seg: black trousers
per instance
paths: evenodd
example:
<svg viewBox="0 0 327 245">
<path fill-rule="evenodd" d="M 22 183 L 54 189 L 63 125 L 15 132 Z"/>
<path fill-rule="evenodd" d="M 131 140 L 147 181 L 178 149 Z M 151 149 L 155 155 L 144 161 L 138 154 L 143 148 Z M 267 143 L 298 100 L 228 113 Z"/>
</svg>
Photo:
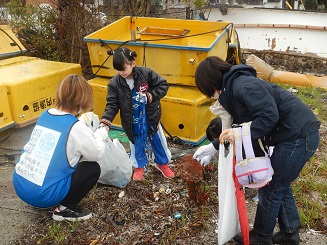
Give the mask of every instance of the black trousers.
<svg viewBox="0 0 327 245">
<path fill-rule="evenodd" d="M 96 162 L 84 161 L 86 162 L 80 162 L 77 167 L 75 172 L 72 175 L 72 177 L 70 189 L 67 195 L 60 203 L 62 205 L 70 209 L 75 208 L 80 202 L 89 192 L 93 188 L 97 182 L 99 178 L 101 170 L 99 164 Z"/>
</svg>

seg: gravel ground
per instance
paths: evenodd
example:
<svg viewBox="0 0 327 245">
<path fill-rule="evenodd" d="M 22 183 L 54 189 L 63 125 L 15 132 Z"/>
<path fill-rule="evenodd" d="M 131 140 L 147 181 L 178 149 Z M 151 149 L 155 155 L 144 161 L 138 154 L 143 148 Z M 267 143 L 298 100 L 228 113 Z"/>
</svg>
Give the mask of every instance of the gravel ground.
<svg viewBox="0 0 327 245">
<path fill-rule="evenodd" d="M 184 155 L 192 154 L 195 149 L 189 146 L 170 143 L 171 150 L 174 154 L 174 160 L 171 165 L 177 176 L 172 180 L 164 179 L 158 171 L 150 167 L 144 183 L 131 182 L 124 190 L 99 184 L 84 201 L 83 206 L 92 210 L 95 214 L 91 220 L 75 223 L 62 222 L 58 223 L 51 220 L 51 209 L 40 210 L 29 206 L 20 200 L 15 193 L 12 184 L 11 179 L 15 163 L 34 126 L 34 124 L 21 129 L 16 129 L 0 133 L 0 230 L 1 244 L 59 244 L 53 237 L 60 239 L 64 239 L 60 244 L 104 244 L 182 244 L 202 244 L 206 245 L 217 244 L 218 201 L 217 192 L 217 166 L 204 171 L 202 185 L 211 186 L 207 191 L 207 200 L 204 194 L 205 203 L 201 205 L 196 197 L 190 198 L 190 190 L 185 177 L 185 172 L 181 171 L 180 165 Z M 326 75 L 326 59 L 317 59 L 313 57 L 299 59 L 298 55 L 276 55 L 269 53 L 255 53 L 276 69 L 320 75 Z M 327 244 L 327 231 L 316 231 L 303 226 L 300 235 L 302 244 L 316 245 L 321 244 Z M 246 193 L 250 227 L 253 223 L 256 207 L 256 202 L 252 200 L 256 193 L 247 188 Z M 324 122 L 321 127 L 321 139 L 327 142 L 327 126 Z M 316 153 L 318 158 L 326 159 L 327 153 L 323 148 Z M 123 190 L 125 194 L 119 199 Z M 236 244 L 231 241 L 227 244 Z M 182 218 L 176 218 L 180 214 Z"/>
</svg>

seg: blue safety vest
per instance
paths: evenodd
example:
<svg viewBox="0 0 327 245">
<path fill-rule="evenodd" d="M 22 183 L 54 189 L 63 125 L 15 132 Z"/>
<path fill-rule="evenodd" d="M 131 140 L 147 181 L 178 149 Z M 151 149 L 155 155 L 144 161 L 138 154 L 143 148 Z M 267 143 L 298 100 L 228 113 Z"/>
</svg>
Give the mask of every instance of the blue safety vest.
<svg viewBox="0 0 327 245">
<path fill-rule="evenodd" d="M 70 189 L 71 177 L 77 166 L 73 167 L 68 162 L 66 149 L 68 138 L 71 128 L 79 120 L 70 114 L 60 115 L 52 115 L 46 110 L 39 118 L 28 142 L 25 146 L 19 161 L 16 165 L 13 177 L 13 185 L 18 196 L 27 203 L 33 206 L 42 208 L 55 206 L 61 202 L 65 197 Z"/>
</svg>

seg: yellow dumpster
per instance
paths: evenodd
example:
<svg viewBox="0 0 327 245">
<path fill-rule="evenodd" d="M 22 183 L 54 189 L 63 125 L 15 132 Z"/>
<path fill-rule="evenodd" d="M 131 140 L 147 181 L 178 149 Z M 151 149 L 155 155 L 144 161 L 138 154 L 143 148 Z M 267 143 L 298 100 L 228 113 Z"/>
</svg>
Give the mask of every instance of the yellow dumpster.
<svg viewBox="0 0 327 245">
<path fill-rule="evenodd" d="M 9 102 L 8 102 L 6 86 L 2 83 L 0 81 L 0 101 L 1 99 L 0 108 L 0 132 L 5 130 L 13 126 L 14 126 L 15 122 L 12 119 L 10 111 Z"/>
<path fill-rule="evenodd" d="M 228 50 L 231 46 L 236 45 L 233 24 L 229 22 L 218 22 L 191 20 L 172 19 L 141 17 L 133 17 L 127 16 L 85 37 L 84 40 L 87 44 L 92 66 L 93 73 L 98 76 L 113 77 L 116 73 L 112 66 L 112 57 L 110 52 L 123 45 L 129 48 L 137 53 L 136 61 L 138 65 L 148 66 L 167 79 L 170 84 L 178 84 L 195 86 L 194 79 L 195 70 L 200 61 L 204 59 L 208 56 L 215 55 L 225 60 L 227 56 Z"/>
<path fill-rule="evenodd" d="M 21 127 L 29 124 L 35 122 L 42 112 L 48 108 L 53 107 L 55 91 L 60 81 L 69 74 L 73 73 L 81 75 L 82 71 L 81 66 L 77 64 L 42 60 L 34 57 L 22 56 L 0 60 L 0 80 L 6 88 L 11 117 L 18 127 Z M 3 100 L 1 95 L 1 105 Z"/>
<path fill-rule="evenodd" d="M 7 25 L 0 25 L 0 59 L 3 59 L 20 55 L 24 54 L 27 50 L 26 49 L 17 38 L 11 30 Z"/>
<path fill-rule="evenodd" d="M 168 81 L 170 87 L 167 94 L 161 101 L 163 111 L 162 120 L 164 127 L 170 135 L 179 137 L 184 141 L 195 145 L 199 144 L 205 137 L 205 131 L 208 124 L 213 117 L 208 107 L 214 102 L 202 95 L 196 88 L 194 76 L 197 65 L 207 57 L 215 55 L 225 60 L 234 56 L 235 63 L 239 63 L 239 47 L 233 24 L 229 22 L 218 22 L 191 20 L 139 17 L 126 16 L 83 38 L 88 47 L 93 73 L 97 77 L 89 81 L 94 91 L 95 103 L 95 113 L 101 117 L 105 107 L 106 101 L 107 85 L 111 78 L 117 73 L 112 64 L 112 51 L 123 45 L 137 53 L 136 62 L 137 66 L 146 66 L 154 70 Z M 113 122 L 114 127 L 121 127 L 119 115 Z"/>
</svg>

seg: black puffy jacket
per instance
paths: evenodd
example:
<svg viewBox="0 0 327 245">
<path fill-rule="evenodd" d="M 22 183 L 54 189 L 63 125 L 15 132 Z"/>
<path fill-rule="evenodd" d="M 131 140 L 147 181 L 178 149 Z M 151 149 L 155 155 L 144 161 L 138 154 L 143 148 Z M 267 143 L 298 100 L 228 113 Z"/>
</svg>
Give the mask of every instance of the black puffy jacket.
<svg viewBox="0 0 327 245">
<path fill-rule="evenodd" d="M 169 86 L 165 79 L 152 70 L 146 67 L 140 67 L 136 66 L 133 70 L 134 86 L 138 92 L 150 93 L 146 107 L 146 112 L 150 133 L 152 134 L 156 132 L 161 118 L 161 110 L 160 99 L 164 97 L 167 93 Z M 118 74 L 112 78 L 108 84 L 108 91 L 106 99 L 107 101 L 105 111 L 102 118 L 112 122 L 120 109 L 120 114 L 122 126 L 126 134 L 131 142 L 134 143 L 132 129 L 132 119 L 133 115 L 132 100 L 132 96 L 131 91 L 125 79 Z"/>
<path fill-rule="evenodd" d="M 297 96 L 292 94 L 273 83 L 270 83 L 256 77 L 256 72 L 252 67 L 245 65 L 235 65 L 229 71 L 224 74 L 222 90 L 219 99 L 221 105 L 233 116 L 233 123 L 237 124 L 252 121 L 251 128 L 251 135 L 253 139 L 257 139 L 261 138 L 266 145 L 273 146 L 282 141 L 295 139 L 299 137 L 305 137 L 309 135 L 313 132 L 319 129 L 320 123 L 310 108 L 301 101 Z"/>
</svg>

